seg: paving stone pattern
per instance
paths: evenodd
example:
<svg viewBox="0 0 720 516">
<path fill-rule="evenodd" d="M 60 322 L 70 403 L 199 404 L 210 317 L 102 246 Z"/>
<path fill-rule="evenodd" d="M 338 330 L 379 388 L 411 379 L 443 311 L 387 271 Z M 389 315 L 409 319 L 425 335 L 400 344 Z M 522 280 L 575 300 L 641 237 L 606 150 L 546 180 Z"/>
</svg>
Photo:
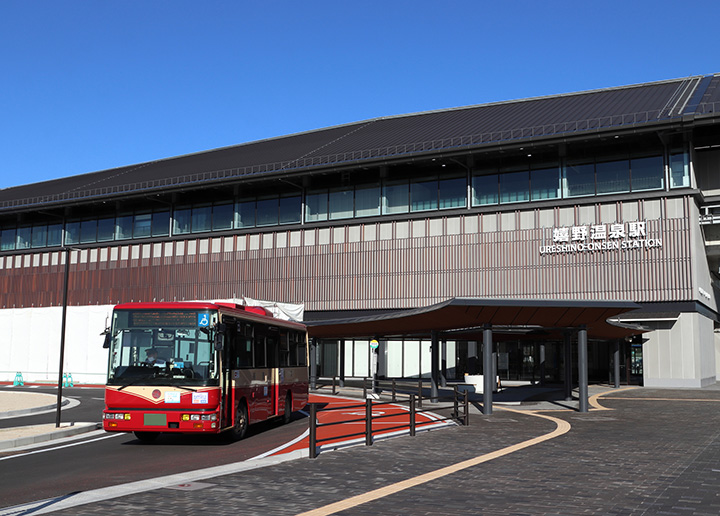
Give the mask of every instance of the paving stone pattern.
<svg viewBox="0 0 720 516">
<path fill-rule="evenodd" d="M 555 439 L 338 513 L 344 515 L 588 515 L 720 515 L 720 389 L 670 390 L 639 389 L 615 393 L 602 404 L 615 410 L 581 413 L 564 411 L 544 413 L 566 420 L 573 426 L 569 433 Z M 469 426 L 436 431 L 323 454 L 314 460 L 302 459 L 267 468 L 204 480 L 210 486 L 195 491 L 159 490 L 60 511 L 55 514 L 90 515 L 124 514 L 143 515 L 178 515 L 206 513 L 216 515 L 290 515 L 306 511 L 509 446 L 552 431 L 555 423 L 524 413 L 507 412 L 497 408 L 491 416 L 473 415 Z M 657 398 L 673 398 L 681 401 L 661 401 Z"/>
</svg>

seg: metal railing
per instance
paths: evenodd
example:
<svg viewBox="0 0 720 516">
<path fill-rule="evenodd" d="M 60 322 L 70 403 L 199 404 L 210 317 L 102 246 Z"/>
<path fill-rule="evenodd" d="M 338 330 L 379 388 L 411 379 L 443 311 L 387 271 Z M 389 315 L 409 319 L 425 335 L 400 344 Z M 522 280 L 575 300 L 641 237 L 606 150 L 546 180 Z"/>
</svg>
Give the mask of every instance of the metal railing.
<svg viewBox="0 0 720 516">
<path fill-rule="evenodd" d="M 385 405 L 407 405 L 408 421 L 395 426 L 383 427 L 382 433 L 387 433 L 396 430 L 408 430 L 410 436 L 415 436 L 418 427 L 445 421 L 458 421 L 464 426 L 469 425 L 469 399 L 467 390 L 461 392 L 456 386 L 451 396 L 425 396 L 398 390 L 394 379 L 391 383 L 391 391 L 392 395 L 390 401 L 378 401 L 367 398 L 367 381 L 372 379 L 363 379 L 363 391 L 366 398 L 364 403 L 335 407 L 319 408 L 317 403 L 308 403 L 309 413 L 309 456 L 312 460 L 318 456 L 318 444 L 334 441 L 339 441 L 355 437 L 364 437 L 366 446 L 372 446 L 375 435 L 379 433 L 373 431 L 373 421 L 389 418 L 397 418 L 399 414 L 395 413 L 373 415 L 373 409 Z M 436 411 L 450 407 L 434 407 L 433 417 L 423 421 L 418 421 L 417 416 L 431 410 L 422 410 L 422 399 L 430 399 L 436 401 L 453 401 L 452 410 L 448 417 L 437 417 Z M 322 423 L 318 421 L 318 413 L 355 409 L 364 409 L 364 417 Z M 364 431 L 318 438 L 318 429 L 359 422 L 364 423 Z M 333 377 L 333 393 L 337 392 L 335 378 Z M 398 396 L 408 396 L 405 400 L 399 401 Z M 419 391 L 422 388 L 420 382 Z"/>
</svg>

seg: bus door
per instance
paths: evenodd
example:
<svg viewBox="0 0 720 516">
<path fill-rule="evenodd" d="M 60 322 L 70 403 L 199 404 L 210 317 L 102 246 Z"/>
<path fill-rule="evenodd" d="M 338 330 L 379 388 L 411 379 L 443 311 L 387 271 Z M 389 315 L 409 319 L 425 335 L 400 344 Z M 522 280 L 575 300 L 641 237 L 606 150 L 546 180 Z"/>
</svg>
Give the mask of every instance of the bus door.
<svg viewBox="0 0 720 516">
<path fill-rule="evenodd" d="M 217 332 L 223 336 L 223 342 L 222 351 L 217 353 L 221 373 L 220 377 L 222 416 L 222 426 L 230 426 L 234 424 L 234 416 L 233 412 L 234 408 L 233 367 L 233 357 L 236 356 L 235 348 L 236 344 L 236 331 L 234 321 L 229 318 L 223 317 L 223 324 L 218 326 Z"/>
<path fill-rule="evenodd" d="M 280 337 L 277 328 L 271 327 L 266 340 L 266 347 L 269 371 L 269 384 L 270 396 L 268 400 L 269 406 L 269 411 L 268 416 L 279 415 L 279 406 L 280 380 L 278 376 L 279 366 L 279 351 Z"/>
<path fill-rule="evenodd" d="M 255 368 L 253 369 L 252 388 L 252 395 L 251 420 L 266 420 L 272 413 L 272 403 L 273 399 L 272 390 L 272 380 L 271 371 L 268 365 L 267 340 L 267 334 L 264 329 L 256 328 L 254 343 L 254 354 Z"/>
</svg>

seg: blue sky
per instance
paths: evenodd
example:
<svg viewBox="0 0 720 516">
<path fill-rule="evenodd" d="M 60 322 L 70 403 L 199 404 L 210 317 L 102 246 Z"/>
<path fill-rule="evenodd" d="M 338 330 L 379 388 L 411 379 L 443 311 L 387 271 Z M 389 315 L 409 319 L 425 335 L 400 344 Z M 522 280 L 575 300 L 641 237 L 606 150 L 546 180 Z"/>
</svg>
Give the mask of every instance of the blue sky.
<svg viewBox="0 0 720 516">
<path fill-rule="evenodd" d="M 377 117 L 720 72 L 716 33 L 720 2 L 703 0 L 690 2 L 632 0 L 595 2 L 571 1 L 391 0 L 337 1 L 98 0 L 1 0 L 0 13 L 0 189 Z"/>
</svg>

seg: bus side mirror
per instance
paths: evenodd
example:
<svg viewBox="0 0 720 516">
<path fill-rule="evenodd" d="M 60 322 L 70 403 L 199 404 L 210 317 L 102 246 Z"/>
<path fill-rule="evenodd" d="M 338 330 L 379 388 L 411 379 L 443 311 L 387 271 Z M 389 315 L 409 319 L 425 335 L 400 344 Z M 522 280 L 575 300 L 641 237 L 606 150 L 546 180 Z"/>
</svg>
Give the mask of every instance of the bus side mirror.
<svg viewBox="0 0 720 516">
<path fill-rule="evenodd" d="M 214 342 L 214 349 L 217 351 L 221 351 L 223 348 L 224 339 L 224 335 L 221 333 L 217 332 L 215 335 Z"/>
<path fill-rule="evenodd" d="M 110 349 L 111 337 L 110 333 L 106 333 L 108 334 L 105 334 L 105 340 L 104 338 L 103 348 L 106 349 Z"/>
</svg>

